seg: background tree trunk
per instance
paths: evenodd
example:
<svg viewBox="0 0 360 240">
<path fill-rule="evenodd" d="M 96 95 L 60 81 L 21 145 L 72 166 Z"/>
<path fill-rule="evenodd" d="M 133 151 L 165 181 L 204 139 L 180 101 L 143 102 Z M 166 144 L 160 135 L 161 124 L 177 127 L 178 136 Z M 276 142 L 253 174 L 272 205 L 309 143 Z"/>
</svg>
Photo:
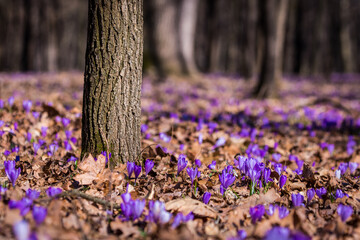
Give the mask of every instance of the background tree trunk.
<svg viewBox="0 0 360 240">
<path fill-rule="evenodd" d="M 259 2 L 259 15 L 260 33 L 263 39 L 264 46 L 263 47 L 263 52 L 259 77 L 257 85 L 254 92 L 254 95 L 259 98 L 276 97 L 282 68 L 282 52 L 286 19 L 287 11 L 287 4 L 288 0 L 263 0 Z"/>
<path fill-rule="evenodd" d="M 141 111 L 140 100 L 142 77 L 143 35 L 143 9 L 142 0 L 89 0 L 89 9 L 88 41 L 87 45 L 84 88 L 82 126 L 82 157 L 86 152 L 95 155 L 108 150 L 112 153 L 111 159 L 112 165 L 120 162 L 135 161 L 140 151 L 140 119 Z"/>
</svg>

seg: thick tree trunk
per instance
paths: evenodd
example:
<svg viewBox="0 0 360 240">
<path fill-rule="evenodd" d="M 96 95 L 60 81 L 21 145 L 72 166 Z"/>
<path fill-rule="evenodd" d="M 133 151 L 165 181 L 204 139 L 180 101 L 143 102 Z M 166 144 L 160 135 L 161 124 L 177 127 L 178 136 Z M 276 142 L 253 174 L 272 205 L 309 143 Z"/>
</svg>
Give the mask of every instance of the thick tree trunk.
<svg viewBox="0 0 360 240">
<path fill-rule="evenodd" d="M 258 98 L 277 97 L 280 77 L 281 77 L 282 61 L 282 52 L 287 11 L 287 4 L 288 0 L 263 0 L 259 2 L 259 16 L 260 32 L 264 43 L 259 77 L 257 85 L 255 88 L 254 95 Z"/>
<path fill-rule="evenodd" d="M 141 113 L 140 100 L 142 77 L 143 43 L 143 5 L 142 0 L 89 0 L 89 6 L 88 33 L 84 88 L 82 125 L 82 157 L 86 152 L 96 155 L 104 151 L 111 151 L 111 165 L 121 162 L 135 161 L 140 151 L 140 117 Z"/>
</svg>

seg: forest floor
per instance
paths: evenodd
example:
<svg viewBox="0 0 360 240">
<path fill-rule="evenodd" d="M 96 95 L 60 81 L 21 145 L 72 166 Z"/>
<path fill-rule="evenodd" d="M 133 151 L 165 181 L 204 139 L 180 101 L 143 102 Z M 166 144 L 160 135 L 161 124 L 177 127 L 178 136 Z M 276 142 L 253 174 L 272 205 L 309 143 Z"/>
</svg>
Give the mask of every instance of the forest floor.
<svg viewBox="0 0 360 240">
<path fill-rule="evenodd" d="M 280 99 L 259 101 L 250 98 L 251 84 L 240 79 L 224 77 L 219 75 L 208 75 L 191 82 L 184 79 L 170 79 L 158 85 L 151 84 L 150 79 L 144 78 L 142 94 L 142 154 L 137 163 L 143 167 L 136 180 L 133 173 L 129 179 L 130 166 L 122 163 L 112 171 L 105 164 L 107 156 L 87 156 L 79 162 L 81 142 L 81 112 L 83 75 L 79 73 L 61 73 L 57 74 L 0 74 L 0 81 L 0 135 L 0 239 L 53 239 L 244 239 L 245 235 L 250 239 L 360 239 L 360 168 L 360 76 L 334 76 L 328 81 L 317 79 L 289 78 L 283 84 Z M 13 186 L 7 175 L 5 165 L 16 159 L 16 169 L 22 168 L 18 178 L 12 176 Z M 145 170 L 151 170 L 146 176 Z"/>
</svg>

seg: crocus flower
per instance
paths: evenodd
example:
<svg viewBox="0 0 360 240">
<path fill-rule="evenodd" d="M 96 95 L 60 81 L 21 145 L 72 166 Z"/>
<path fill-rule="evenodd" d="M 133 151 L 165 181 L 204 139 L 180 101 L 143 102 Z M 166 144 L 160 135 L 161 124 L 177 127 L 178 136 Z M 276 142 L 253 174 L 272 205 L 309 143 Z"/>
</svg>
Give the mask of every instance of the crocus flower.
<svg viewBox="0 0 360 240">
<path fill-rule="evenodd" d="M 263 178 L 266 185 L 269 181 L 271 181 L 270 175 L 271 173 L 271 169 L 269 168 L 265 168 L 263 172 Z"/>
<path fill-rule="evenodd" d="M 200 132 L 198 138 L 199 144 L 202 144 L 203 142 L 203 134 L 201 133 Z"/>
<path fill-rule="evenodd" d="M 353 213 L 353 208 L 349 206 L 344 205 L 340 203 L 338 206 L 337 211 L 338 214 L 343 222 L 347 222 L 346 221 Z"/>
<path fill-rule="evenodd" d="M 245 173 L 245 163 L 249 160 L 246 157 L 242 156 L 238 156 L 237 159 L 234 159 L 234 164 L 241 172 Z"/>
<path fill-rule="evenodd" d="M 236 233 L 238 234 L 234 237 L 231 237 L 226 240 L 242 240 L 246 239 L 247 235 L 247 234 L 244 230 L 240 230 Z"/>
<path fill-rule="evenodd" d="M 54 155 L 58 149 L 58 145 L 55 143 L 51 144 L 50 143 L 49 149 L 50 151 L 48 155 L 53 156 L 54 156 Z"/>
<path fill-rule="evenodd" d="M 23 220 L 14 224 L 13 229 L 14 234 L 17 240 L 29 240 L 30 234 L 30 227 L 27 221 Z"/>
<path fill-rule="evenodd" d="M 30 210 L 31 206 L 33 202 L 31 199 L 27 198 L 22 198 L 22 199 L 18 201 L 12 200 L 9 201 L 9 208 L 11 209 L 16 208 L 20 210 L 20 212 L 21 216 L 25 216 Z"/>
<path fill-rule="evenodd" d="M 47 209 L 43 207 L 39 206 L 34 206 L 32 212 L 33 218 L 37 224 L 38 225 L 39 225 L 45 220 L 47 213 Z"/>
<path fill-rule="evenodd" d="M 259 204 L 259 205 L 250 208 L 249 213 L 250 214 L 252 219 L 252 223 L 255 224 L 255 222 L 260 220 L 264 214 L 265 213 L 265 209 L 264 205 Z"/>
<path fill-rule="evenodd" d="M 159 201 L 150 201 L 149 204 L 149 213 L 146 219 L 152 222 L 157 223 L 164 224 L 170 221 L 171 217 L 171 213 L 167 212 L 165 208 L 165 204 L 163 202 Z"/>
<path fill-rule="evenodd" d="M 138 219 L 141 215 L 144 209 L 145 205 L 145 200 L 134 200 L 129 203 L 131 207 L 132 216 L 133 220 L 134 220 Z"/>
<path fill-rule="evenodd" d="M 14 188 L 15 186 L 16 181 L 20 174 L 21 170 L 20 168 L 15 169 L 15 161 L 4 161 L 5 171 L 7 176 L 12 184 Z"/>
<path fill-rule="evenodd" d="M 142 124 L 141 127 L 141 132 L 143 133 L 147 131 L 148 127 L 148 125 L 144 124 Z"/>
<path fill-rule="evenodd" d="M 272 156 L 273 159 L 278 162 L 280 160 L 281 156 L 281 154 L 277 153 L 273 153 Z"/>
<path fill-rule="evenodd" d="M 65 150 L 67 151 L 71 151 L 72 149 L 72 147 L 70 143 L 66 140 L 65 139 L 63 143 L 64 143 Z"/>
<path fill-rule="evenodd" d="M 129 203 L 121 203 L 120 208 L 121 206 L 122 213 L 124 216 L 125 220 L 130 220 L 132 215 L 132 211 L 131 207 Z"/>
<path fill-rule="evenodd" d="M 349 165 L 350 173 L 353 174 L 356 170 L 358 166 L 358 163 L 352 162 L 350 162 Z"/>
<path fill-rule="evenodd" d="M 267 232 L 265 238 L 263 239 L 268 240 L 279 240 L 281 239 L 286 240 L 290 240 L 290 230 L 288 228 L 276 226 L 277 227 L 274 227 Z"/>
<path fill-rule="evenodd" d="M 302 196 L 299 192 L 298 194 L 294 194 L 290 195 L 292 196 L 292 203 L 293 207 L 303 206 L 304 196 Z"/>
<path fill-rule="evenodd" d="M 219 174 L 219 178 L 221 185 L 221 186 L 220 190 L 223 195 L 226 190 L 226 189 L 232 185 L 236 178 L 233 174 L 226 171 L 226 169 L 223 169 L 222 172 L 222 174 Z"/>
<path fill-rule="evenodd" d="M 0 100 L 0 109 L 3 109 L 4 107 L 4 102 L 1 98 Z"/>
<path fill-rule="evenodd" d="M 289 210 L 284 206 L 280 207 L 278 209 L 279 218 L 282 219 L 289 215 Z"/>
<path fill-rule="evenodd" d="M 135 164 L 134 162 L 127 162 L 127 166 L 128 176 L 130 179 L 133 172 L 134 172 Z"/>
<path fill-rule="evenodd" d="M 29 100 L 24 100 L 23 102 L 23 106 L 24 110 L 28 113 L 30 112 L 32 106 L 32 102 Z"/>
<path fill-rule="evenodd" d="M 327 191 L 324 187 L 321 187 L 321 188 L 314 190 L 316 191 L 316 195 L 321 199 L 322 199 L 323 195 L 326 195 Z"/>
<path fill-rule="evenodd" d="M 308 203 L 312 200 L 315 195 L 315 191 L 312 187 L 311 189 L 308 189 L 307 192 L 307 199 Z"/>
<path fill-rule="evenodd" d="M 177 169 L 178 167 L 177 171 L 177 175 L 179 175 L 179 174 L 187 165 L 188 161 L 186 160 L 186 156 L 182 154 L 180 154 L 178 160 Z"/>
<path fill-rule="evenodd" d="M 335 198 L 338 199 L 339 198 L 343 198 L 345 196 L 344 192 L 340 189 L 337 189 L 335 193 Z"/>
<path fill-rule="evenodd" d="M 68 158 L 67 162 L 71 162 L 71 161 L 75 162 L 79 159 L 73 156 L 70 156 L 70 158 Z"/>
<path fill-rule="evenodd" d="M 126 193 L 121 194 L 121 197 L 124 203 L 129 203 L 131 201 L 131 197 L 130 193 L 126 192 Z"/>
<path fill-rule="evenodd" d="M 334 144 L 328 144 L 327 148 L 330 154 L 331 156 L 333 152 L 335 147 Z"/>
<path fill-rule="evenodd" d="M 148 159 L 146 160 L 144 166 L 145 164 L 145 170 L 146 176 L 147 176 L 154 166 L 154 162 L 152 160 Z"/>
<path fill-rule="evenodd" d="M 212 163 L 208 165 L 208 167 L 210 170 L 214 170 L 216 167 L 216 161 L 215 160 L 211 162 Z"/>
<path fill-rule="evenodd" d="M 168 142 L 167 143 L 171 141 L 171 137 L 167 135 L 164 133 L 160 133 L 159 135 L 160 139 L 164 141 L 164 142 Z"/>
<path fill-rule="evenodd" d="M 54 197 L 59 194 L 62 193 L 62 189 L 54 187 L 50 187 L 46 190 L 46 194 L 50 197 Z"/>
<path fill-rule="evenodd" d="M 341 175 L 344 175 L 345 174 L 348 167 L 348 163 L 346 163 L 342 162 L 342 164 L 341 162 L 338 169 L 341 171 Z"/>
<path fill-rule="evenodd" d="M 46 137 L 47 133 L 47 127 L 43 126 L 42 128 L 41 126 L 41 133 L 42 137 Z"/>
<path fill-rule="evenodd" d="M 40 191 L 33 190 L 29 188 L 26 192 L 26 197 L 32 200 L 36 200 L 40 195 Z"/>
<path fill-rule="evenodd" d="M 32 136 L 32 135 L 29 131 L 26 136 L 28 142 L 31 142 Z"/>
<path fill-rule="evenodd" d="M 201 161 L 199 159 L 195 159 L 195 164 L 197 167 L 201 167 Z"/>
<path fill-rule="evenodd" d="M 285 184 L 287 180 L 287 177 L 285 175 L 281 175 L 279 181 L 279 186 L 282 190 L 282 188 Z"/>
<path fill-rule="evenodd" d="M 171 227 L 174 228 L 178 227 L 181 223 L 187 222 L 193 220 L 194 216 L 191 211 L 188 215 L 184 216 L 181 212 L 179 213 L 175 216 L 172 224 Z"/>
<path fill-rule="evenodd" d="M 33 145 L 34 154 L 35 156 L 40 148 L 40 144 L 34 142 Z"/>
<path fill-rule="evenodd" d="M 187 170 L 186 170 L 191 180 L 192 186 L 193 184 L 193 183 L 198 174 L 198 169 L 196 168 L 193 169 L 193 168 L 188 167 Z"/>
<path fill-rule="evenodd" d="M 280 163 L 275 163 L 274 166 L 275 173 L 276 171 L 279 175 L 280 176 L 282 172 L 283 168 L 283 165 Z"/>
<path fill-rule="evenodd" d="M 135 182 L 139 176 L 141 172 L 142 168 L 141 166 L 135 165 L 134 168 Z"/>
<path fill-rule="evenodd" d="M 0 186 L 0 199 L 1 201 L 1 196 L 5 194 L 4 193 L 7 191 L 7 188 L 6 188 L 1 185 Z"/>
<path fill-rule="evenodd" d="M 67 127 L 70 123 L 70 119 L 66 118 L 62 118 L 61 121 L 64 127 Z"/>
<path fill-rule="evenodd" d="M 215 144 L 212 148 L 213 150 L 224 145 L 225 145 L 226 141 L 227 140 L 223 137 L 219 137 L 221 138 L 218 138 Z"/>
<path fill-rule="evenodd" d="M 203 202 L 206 204 L 208 204 L 211 197 L 211 193 L 209 192 L 205 192 L 203 196 Z"/>
</svg>

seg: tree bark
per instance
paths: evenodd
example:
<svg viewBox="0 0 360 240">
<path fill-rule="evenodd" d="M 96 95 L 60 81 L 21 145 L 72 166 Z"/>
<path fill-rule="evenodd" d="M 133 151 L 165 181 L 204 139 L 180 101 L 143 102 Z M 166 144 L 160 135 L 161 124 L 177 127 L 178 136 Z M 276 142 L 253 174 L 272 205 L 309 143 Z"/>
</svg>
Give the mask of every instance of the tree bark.
<svg viewBox="0 0 360 240">
<path fill-rule="evenodd" d="M 140 151 L 140 120 L 141 110 L 140 101 L 142 77 L 143 45 L 143 0 L 89 0 L 88 34 L 84 83 L 84 88 L 82 126 L 82 156 L 87 153 L 97 155 L 106 150 L 111 153 L 111 167 L 120 162 L 135 161 Z"/>
<path fill-rule="evenodd" d="M 259 77 L 257 85 L 254 92 L 254 96 L 258 98 L 277 97 L 278 93 L 279 81 L 281 75 L 282 63 L 282 52 L 287 11 L 287 4 L 288 0 L 263 0 L 259 2 L 259 16 L 260 32 L 264 43 Z"/>
</svg>

